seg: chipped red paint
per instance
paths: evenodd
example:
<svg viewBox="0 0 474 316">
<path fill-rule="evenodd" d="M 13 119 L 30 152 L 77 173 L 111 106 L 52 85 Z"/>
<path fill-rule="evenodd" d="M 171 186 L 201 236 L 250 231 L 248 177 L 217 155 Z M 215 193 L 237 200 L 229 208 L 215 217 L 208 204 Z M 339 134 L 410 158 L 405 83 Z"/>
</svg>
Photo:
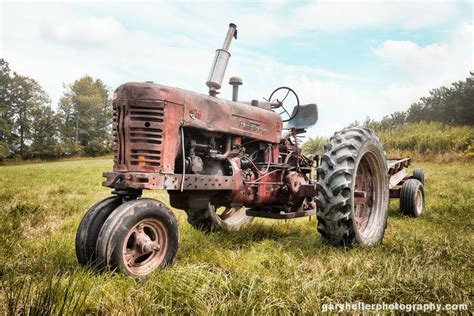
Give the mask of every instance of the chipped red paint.
<svg viewBox="0 0 474 316">
<path fill-rule="evenodd" d="M 181 134 L 180 127 L 195 128 L 258 139 L 278 145 L 282 128 L 282 123 L 279 115 L 270 110 L 208 96 L 184 90 L 151 83 L 127 83 L 116 89 L 113 105 L 114 115 L 113 127 L 115 140 L 114 149 L 114 172 L 105 173 L 106 180 L 102 185 L 116 188 L 149 189 L 163 189 L 178 190 L 182 175 L 174 174 L 175 162 L 179 154 Z M 214 176 L 212 183 L 216 183 L 216 188 L 209 187 L 208 189 L 240 191 L 241 186 L 225 177 Z M 235 137 L 233 145 L 239 145 L 242 137 Z M 205 189 L 187 185 L 185 189 L 190 190 Z M 278 149 L 275 149 L 273 158 L 278 159 Z M 220 156 L 225 159 L 228 152 Z"/>
<path fill-rule="evenodd" d="M 113 104 L 114 114 L 113 128 L 116 142 L 114 146 L 115 156 L 114 171 L 121 172 L 127 171 L 140 172 L 160 172 L 168 174 L 173 173 L 175 160 L 178 154 L 180 137 L 179 130 L 181 126 L 201 129 L 254 138 L 273 143 L 279 143 L 282 126 L 281 119 L 279 115 L 271 111 L 241 103 L 216 98 L 193 92 L 151 83 L 127 83 L 117 88 Z"/>
</svg>

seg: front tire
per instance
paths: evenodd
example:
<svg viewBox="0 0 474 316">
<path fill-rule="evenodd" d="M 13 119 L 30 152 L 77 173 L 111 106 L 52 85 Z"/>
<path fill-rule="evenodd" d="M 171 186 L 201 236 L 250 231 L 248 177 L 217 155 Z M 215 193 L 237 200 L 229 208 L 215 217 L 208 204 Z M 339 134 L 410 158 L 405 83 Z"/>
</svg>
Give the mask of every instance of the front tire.
<svg viewBox="0 0 474 316">
<path fill-rule="evenodd" d="M 96 244 L 99 233 L 104 223 L 110 214 L 122 203 L 122 198 L 115 196 L 105 199 L 93 205 L 87 212 L 82 219 L 77 230 L 75 240 L 75 248 L 78 261 L 83 266 L 96 263 L 97 259 Z"/>
<path fill-rule="evenodd" d="M 317 229 L 329 244 L 349 247 L 356 243 L 366 246 L 370 246 L 381 242 L 386 226 L 388 213 L 389 191 L 388 173 L 385 155 L 381 144 L 377 136 L 369 128 L 348 128 L 334 134 L 330 139 L 330 143 L 325 146 L 325 153 L 322 158 L 321 165 L 318 169 L 317 195 L 316 200 L 318 206 L 317 211 L 318 224 Z"/>
<path fill-rule="evenodd" d="M 98 260 L 103 267 L 112 270 L 119 270 L 135 277 L 145 277 L 156 269 L 170 265 L 175 259 L 179 246 L 179 229 L 176 217 L 172 211 L 161 202 L 151 199 L 138 199 L 123 204 L 114 211 L 104 224 L 97 240 Z"/>
</svg>

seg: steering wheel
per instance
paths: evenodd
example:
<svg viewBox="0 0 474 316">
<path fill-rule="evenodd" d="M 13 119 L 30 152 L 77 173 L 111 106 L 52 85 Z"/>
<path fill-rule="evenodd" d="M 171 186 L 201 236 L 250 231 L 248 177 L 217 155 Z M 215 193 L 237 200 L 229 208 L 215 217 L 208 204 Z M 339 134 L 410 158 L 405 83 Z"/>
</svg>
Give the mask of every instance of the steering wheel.
<svg viewBox="0 0 474 316">
<path fill-rule="evenodd" d="M 272 109 L 276 109 L 280 108 L 282 111 L 278 113 L 282 118 L 282 122 L 287 122 L 291 120 L 295 117 L 298 112 L 300 104 L 299 99 L 295 91 L 292 89 L 288 87 L 283 86 L 274 90 L 271 94 L 268 100 L 272 105 Z M 285 107 L 283 103 L 286 100 L 290 93 L 291 93 L 295 96 L 296 102 L 295 109 L 293 109 L 293 113 L 290 114 L 286 108 Z M 279 96 L 275 94 L 280 91 L 284 91 L 279 94 L 284 95 L 284 96 L 280 101 L 277 97 L 273 102 L 272 98 L 275 96 Z M 286 95 L 285 93 L 286 90 Z"/>
</svg>

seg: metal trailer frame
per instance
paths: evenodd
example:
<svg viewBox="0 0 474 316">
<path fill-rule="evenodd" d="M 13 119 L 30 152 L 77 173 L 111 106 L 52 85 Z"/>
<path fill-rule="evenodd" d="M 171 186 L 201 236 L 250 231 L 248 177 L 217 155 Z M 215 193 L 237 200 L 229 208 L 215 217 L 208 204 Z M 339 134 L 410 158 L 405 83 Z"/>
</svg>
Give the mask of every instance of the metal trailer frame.
<svg viewBox="0 0 474 316">
<path fill-rule="evenodd" d="M 390 178 L 389 182 L 390 198 L 400 198 L 400 193 L 401 187 L 406 180 L 412 178 L 412 176 L 408 174 L 408 168 L 411 164 L 411 158 L 397 158 L 393 159 L 387 159 L 388 170 Z"/>
</svg>

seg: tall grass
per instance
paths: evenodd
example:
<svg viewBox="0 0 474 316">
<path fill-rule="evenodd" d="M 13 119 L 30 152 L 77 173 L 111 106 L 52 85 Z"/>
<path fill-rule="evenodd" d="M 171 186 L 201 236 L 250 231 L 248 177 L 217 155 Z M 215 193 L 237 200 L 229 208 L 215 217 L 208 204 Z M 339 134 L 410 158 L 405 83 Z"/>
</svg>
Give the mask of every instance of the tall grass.
<svg viewBox="0 0 474 316">
<path fill-rule="evenodd" d="M 474 161 L 474 126 L 451 126 L 436 122 L 427 123 L 422 121 L 421 123 L 408 123 L 392 129 L 380 130 L 374 130 L 381 140 L 388 157 L 411 157 L 415 160 L 427 161 L 448 162 L 459 160 L 466 161 Z M 321 155 L 324 153 L 323 146 L 329 140 L 321 136 L 314 138 L 309 138 L 302 146 L 303 152 L 307 154 L 317 154 Z"/>
<path fill-rule="evenodd" d="M 83 279 L 76 276 L 72 277 L 65 275 L 60 276 L 52 274 L 41 276 L 17 275 L 13 272 L 2 278 L 1 286 L 4 297 L 5 311 L 9 315 L 74 315 L 82 310 L 85 301 L 91 289 Z"/>
<path fill-rule="evenodd" d="M 461 158 L 474 159 L 474 126 L 461 126 L 455 127 L 436 122 L 430 123 L 425 123 L 407 124 L 391 129 L 378 132 L 384 146 L 387 151 L 413 152 L 425 155 L 434 155 L 453 154 L 457 155 Z"/>
<path fill-rule="evenodd" d="M 321 312 L 321 303 L 363 302 L 368 303 L 394 302 L 405 303 L 472 303 L 474 238 L 474 169 L 471 164 L 457 163 L 448 165 L 427 163 L 413 165 L 426 170 L 427 211 L 419 220 L 402 216 L 395 200 L 390 205 L 388 225 L 383 243 L 377 247 L 346 250 L 326 245 L 316 231 L 316 220 L 305 218 L 286 222 L 257 219 L 251 227 L 240 231 L 205 233 L 192 229 L 182 211 L 174 210 L 180 225 L 181 246 L 174 266 L 154 273 L 146 280 L 135 280 L 121 274 L 95 272 L 77 265 L 74 249 L 74 238 L 77 227 L 87 208 L 95 202 L 110 195 L 109 190 L 100 186 L 102 172 L 112 168 L 111 160 L 82 160 L 29 165 L 0 167 L 0 314 L 98 314 L 102 315 L 117 314 L 127 315 L 142 314 L 312 314 Z M 166 194 L 160 191 L 146 192 L 146 196 L 168 202 Z"/>
</svg>

